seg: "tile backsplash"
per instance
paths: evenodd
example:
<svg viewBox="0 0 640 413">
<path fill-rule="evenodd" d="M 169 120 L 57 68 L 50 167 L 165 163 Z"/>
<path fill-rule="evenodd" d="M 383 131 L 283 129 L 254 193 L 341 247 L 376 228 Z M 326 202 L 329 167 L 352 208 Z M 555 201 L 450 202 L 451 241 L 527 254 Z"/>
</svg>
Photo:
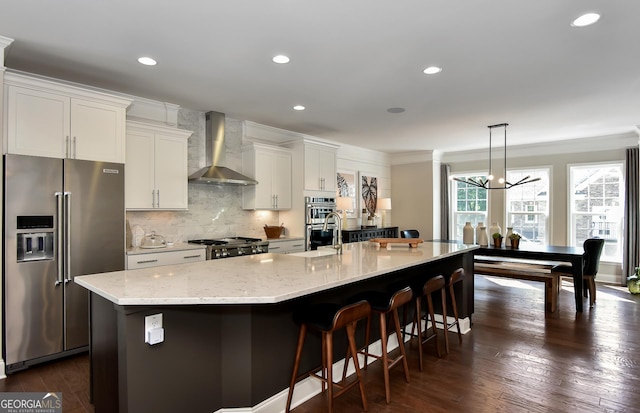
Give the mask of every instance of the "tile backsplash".
<svg viewBox="0 0 640 413">
<path fill-rule="evenodd" d="M 269 211 L 248 211 L 242 209 L 242 188 L 238 186 L 224 186 L 189 184 L 188 189 L 189 207 L 188 211 L 127 211 L 126 216 L 131 226 L 140 225 L 146 233 L 153 231 L 174 242 L 185 242 L 190 239 L 205 238 L 219 238 L 229 236 L 241 236 L 265 238 L 264 225 L 279 225 L 277 212 Z M 188 160 L 189 174 L 205 166 L 205 113 L 181 108 L 178 113 L 178 128 L 194 131 L 188 142 Z M 225 123 L 225 166 L 240 171 L 242 170 L 242 157 L 241 152 L 243 132 L 243 122 L 227 117 Z"/>
</svg>

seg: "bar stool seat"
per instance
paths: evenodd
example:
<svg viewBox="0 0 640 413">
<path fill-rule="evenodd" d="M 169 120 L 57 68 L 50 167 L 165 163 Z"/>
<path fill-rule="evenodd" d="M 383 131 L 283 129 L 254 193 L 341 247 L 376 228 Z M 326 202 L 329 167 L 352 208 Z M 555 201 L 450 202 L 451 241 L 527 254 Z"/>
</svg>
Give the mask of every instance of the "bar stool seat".
<svg viewBox="0 0 640 413">
<path fill-rule="evenodd" d="M 361 370 L 358 363 L 357 357 L 353 357 L 356 371 L 357 379 L 347 385 L 343 381 L 339 384 L 333 382 L 332 372 L 333 358 L 333 333 L 345 327 L 349 345 L 346 363 L 348 362 L 349 354 L 357 354 L 355 335 L 356 324 L 360 320 L 367 319 L 371 312 L 371 306 L 367 301 L 363 300 L 351 304 L 343 305 L 332 303 L 322 303 L 308 306 L 294 313 L 294 321 L 300 325 L 299 334 L 294 363 L 288 394 L 285 412 L 290 411 L 293 392 L 296 381 L 301 377 L 297 376 L 307 329 L 311 328 L 320 331 L 322 335 L 322 356 L 321 377 L 312 372 L 308 375 L 322 380 L 322 392 L 327 386 L 328 400 L 329 404 L 328 411 L 333 412 L 333 400 L 357 384 L 359 387 L 364 411 L 368 410 Z M 334 386 L 338 388 L 334 395 Z"/>
<path fill-rule="evenodd" d="M 389 370 L 402 361 L 404 371 L 405 379 L 409 383 L 410 378 L 405 348 L 398 315 L 398 308 L 403 306 L 411 301 L 413 297 L 413 293 L 410 287 L 407 286 L 396 291 L 366 291 L 358 294 L 351 299 L 355 301 L 363 299 L 367 301 L 371 306 L 372 313 L 377 313 L 379 317 L 381 341 L 381 355 L 374 354 L 369 351 L 371 322 L 370 317 L 367 324 L 364 349 L 358 352 L 364 355 L 364 368 L 367 369 L 367 360 L 369 356 L 382 360 L 385 389 L 386 402 L 390 404 L 390 393 Z M 400 355 L 394 359 L 388 357 L 388 329 L 387 316 L 389 315 L 393 324 L 393 331 L 396 335 L 400 351 Z M 345 362 L 343 373 L 343 379 L 348 366 Z"/>
</svg>

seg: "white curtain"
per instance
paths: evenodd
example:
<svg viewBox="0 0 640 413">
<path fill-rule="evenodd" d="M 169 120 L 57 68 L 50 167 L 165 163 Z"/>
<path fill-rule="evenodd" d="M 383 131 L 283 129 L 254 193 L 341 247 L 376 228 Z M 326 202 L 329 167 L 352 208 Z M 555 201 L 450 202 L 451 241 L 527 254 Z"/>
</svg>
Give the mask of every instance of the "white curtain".
<svg viewBox="0 0 640 413">
<path fill-rule="evenodd" d="M 623 274 L 622 285 L 626 285 L 626 277 L 632 274 L 635 267 L 640 266 L 640 223 L 638 215 L 640 210 L 640 186 L 639 147 L 626 148 L 626 161 L 625 166 L 626 170 L 625 185 L 624 237 L 623 240 L 623 259 L 622 268 Z"/>
</svg>

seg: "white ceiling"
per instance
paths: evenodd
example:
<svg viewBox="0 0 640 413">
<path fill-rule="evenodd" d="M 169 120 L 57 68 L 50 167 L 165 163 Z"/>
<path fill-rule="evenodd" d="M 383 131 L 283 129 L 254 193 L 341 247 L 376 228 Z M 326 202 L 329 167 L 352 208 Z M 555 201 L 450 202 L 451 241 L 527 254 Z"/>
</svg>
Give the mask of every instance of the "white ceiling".
<svg viewBox="0 0 640 413">
<path fill-rule="evenodd" d="M 388 152 L 436 149 L 447 151 L 487 147 L 488 139 L 487 125 L 507 122 L 509 145 L 634 132 L 640 124 L 640 0 L 283 0 L 90 0 L 0 0 L 0 35 L 15 39 L 6 56 L 7 67 L 173 103 L 195 110 L 224 112 L 229 116 L 336 141 Z M 582 29 L 569 26 L 574 18 L 591 10 L 603 15 L 597 24 Z M 144 67 L 135 60 L 145 54 L 159 61 L 156 67 Z M 291 56 L 291 63 L 277 66 L 270 58 L 280 53 Z M 445 71 L 432 77 L 421 73 L 429 65 L 440 65 Z M 386 109 L 404 107 L 404 113 L 390 114 Z M 308 107 L 302 112 L 291 110 L 297 103 Z"/>
</svg>

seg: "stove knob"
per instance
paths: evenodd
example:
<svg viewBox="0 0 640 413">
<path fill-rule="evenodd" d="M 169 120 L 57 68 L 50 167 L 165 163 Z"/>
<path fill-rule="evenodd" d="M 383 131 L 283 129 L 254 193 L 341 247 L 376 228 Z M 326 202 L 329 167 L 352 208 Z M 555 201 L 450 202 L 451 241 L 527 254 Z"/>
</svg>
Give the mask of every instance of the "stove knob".
<svg viewBox="0 0 640 413">
<path fill-rule="evenodd" d="M 226 248 L 224 249 L 222 249 L 221 253 L 221 257 L 223 257 L 223 258 L 228 256 L 229 254 Z"/>
<path fill-rule="evenodd" d="M 261 246 L 257 246 L 254 253 L 259 254 L 257 253 L 262 253 L 263 251 Z"/>
<path fill-rule="evenodd" d="M 244 250 L 240 248 L 238 248 L 238 256 L 243 255 L 244 255 Z"/>
<path fill-rule="evenodd" d="M 221 254 L 219 250 L 216 250 L 215 253 L 215 258 L 217 259 L 221 257 Z"/>
</svg>

